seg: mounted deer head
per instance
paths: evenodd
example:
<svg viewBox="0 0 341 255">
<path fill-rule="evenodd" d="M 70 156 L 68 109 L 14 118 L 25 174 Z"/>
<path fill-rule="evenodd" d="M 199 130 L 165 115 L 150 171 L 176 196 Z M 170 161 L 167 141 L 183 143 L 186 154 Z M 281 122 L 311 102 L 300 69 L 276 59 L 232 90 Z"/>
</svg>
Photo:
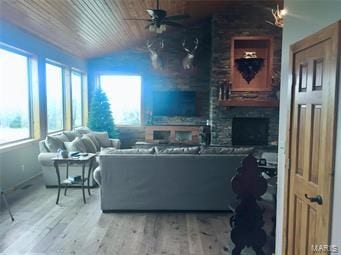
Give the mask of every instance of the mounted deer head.
<svg viewBox="0 0 341 255">
<path fill-rule="evenodd" d="M 193 63 L 195 56 L 195 52 L 197 49 L 199 41 L 198 38 L 195 38 L 194 42 L 194 46 L 190 51 L 190 49 L 186 47 L 186 41 L 184 40 L 182 44 L 183 47 L 187 54 L 186 55 L 183 59 L 182 62 L 183 67 L 185 70 L 189 70 L 193 68 Z"/>
<path fill-rule="evenodd" d="M 163 65 L 162 59 L 160 55 L 161 50 L 164 48 L 164 44 L 163 39 L 160 43 L 159 47 L 152 47 L 154 42 L 149 42 L 149 39 L 146 44 L 148 49 L 150 53 L 150 57 L 152 64 L 153 68 L 157 70 L 158 70 L 162 69 Z"/>
</svg>

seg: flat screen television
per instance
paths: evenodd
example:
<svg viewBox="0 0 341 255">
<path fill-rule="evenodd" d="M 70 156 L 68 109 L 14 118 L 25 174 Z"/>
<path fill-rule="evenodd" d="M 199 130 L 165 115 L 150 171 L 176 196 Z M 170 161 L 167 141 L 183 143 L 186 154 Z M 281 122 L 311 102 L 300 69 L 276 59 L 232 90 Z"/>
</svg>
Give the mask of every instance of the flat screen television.
<svg viewBox="0 0 341 255">
<path fill-rule="evenodd" d="M 160 116 L 197 116 L 196 105 L 196 92 L 192 91 L 154 91 L 153 96 L 153 115 Z"/>
</svg>

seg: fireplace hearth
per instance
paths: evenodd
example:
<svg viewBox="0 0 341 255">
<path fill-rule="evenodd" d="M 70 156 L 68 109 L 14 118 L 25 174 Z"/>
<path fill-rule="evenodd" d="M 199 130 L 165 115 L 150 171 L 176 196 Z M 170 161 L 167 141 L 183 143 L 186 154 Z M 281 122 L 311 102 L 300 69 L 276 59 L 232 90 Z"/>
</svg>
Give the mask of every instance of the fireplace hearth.
<svg viewBox="0 0 341 255">
<path fill-rule="evenodd" d="M 232 145 L 268 145 L 268 140 L 269 118 L 233 118 L 232 123 Z"/>
</svg>

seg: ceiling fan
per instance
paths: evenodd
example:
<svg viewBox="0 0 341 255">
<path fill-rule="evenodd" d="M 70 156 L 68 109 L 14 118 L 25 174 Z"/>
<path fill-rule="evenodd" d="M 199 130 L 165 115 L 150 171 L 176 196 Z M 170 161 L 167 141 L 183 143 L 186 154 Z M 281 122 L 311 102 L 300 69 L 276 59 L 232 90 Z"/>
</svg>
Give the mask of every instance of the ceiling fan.
<svg viewBox="0 0 341 255">
<path fill-rule="evenodd" d="M 149 23 L 145 28 L 152 32 L 161 33 L 165 31 L 166 30 L 166 26 L 183 27 L 183 25 L 173 21 L 189 18 L 189 15 L 185 14 L 181 15 L 167 16 L 167 12 L 166 11 L 159 8 L 159 0 L 156 0 L 156 9 L 148 9 L 146 10 L 148 14 L 150 17 L 149 19 L 139 18 L 129 18 L 124 20 L 137 20 L 148 21 Z"/>
</svg>

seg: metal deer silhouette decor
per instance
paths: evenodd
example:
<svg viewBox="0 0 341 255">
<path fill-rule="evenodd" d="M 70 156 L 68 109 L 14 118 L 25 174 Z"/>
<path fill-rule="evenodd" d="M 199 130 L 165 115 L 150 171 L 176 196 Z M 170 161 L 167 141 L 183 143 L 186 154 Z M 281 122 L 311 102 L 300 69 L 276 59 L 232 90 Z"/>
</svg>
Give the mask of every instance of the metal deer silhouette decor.
<svg viewBox="0 0 341 255">
<path fill-rule="evenodd" d="M 194 47 L 191 49 L 190 50 L 187 46 L 186 48 L 186 41 L 184 40 L 182 44 L 183 47 L 187 54 L 186 55 L 183 59 L 182 61 L 182 65 L 185 70 L 189 70 L 193 68 L 193 64 L 195 56 L 195 53 L 198 47 L 199 42 L 198 38 L 195 38 L 194 43 Z"/>
<path fill-rule="evenodd" d="M 146 46 L 147 44 L 147 49 L 148 49 L 150 53 L 150 57 L 152 64 L 153 68 L 156 70 L 161 70 L 163 67 L 163 63 L 161 55 L 161 52 L 164 47 L 164 41 L 162 40 L 158 46 L 155 46 L 153 47 L 154 42 L 151 42 L 147 41 Z"/>
</svg>

